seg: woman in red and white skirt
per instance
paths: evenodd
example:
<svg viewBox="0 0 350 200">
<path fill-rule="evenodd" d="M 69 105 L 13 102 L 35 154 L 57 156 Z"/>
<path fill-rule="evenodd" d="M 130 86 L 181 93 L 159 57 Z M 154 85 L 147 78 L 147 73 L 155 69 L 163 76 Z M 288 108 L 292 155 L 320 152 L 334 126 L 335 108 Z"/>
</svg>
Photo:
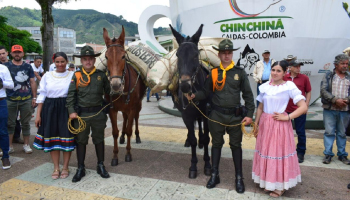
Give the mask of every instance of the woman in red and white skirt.
<svg viewBox="0 0 350 200">
<path fill-rule="evenodd" d="M 298 117 L 307 111 L 307 106 L 305 102 L 305 98 L 293 82 L 289 81 L 284 81 L 283 78 L 289 65 L 287 61 L 281 61 L 273 64 L 271 68 L 271 75 L 272 81 L 264 83 L 259 87 L 260 93 L 257 98 L 260 103 L 257 110 L 255 121 L 259 126 L 255 151 L 254 156 L 252 173 L 252 177 L 255 183 L 258 183 L 260 187 L 265 189 L 266 192 L 270 191 L 270 196 L 275 197 L 281 196 L 285 191 L 297 185 L 298 182 L 301 182 L 301 175 L 298 161 L 291 120 Z M 298 107 L 298 109 L 288 115 L 285 111 L 290 97 Z"/>
</svg>

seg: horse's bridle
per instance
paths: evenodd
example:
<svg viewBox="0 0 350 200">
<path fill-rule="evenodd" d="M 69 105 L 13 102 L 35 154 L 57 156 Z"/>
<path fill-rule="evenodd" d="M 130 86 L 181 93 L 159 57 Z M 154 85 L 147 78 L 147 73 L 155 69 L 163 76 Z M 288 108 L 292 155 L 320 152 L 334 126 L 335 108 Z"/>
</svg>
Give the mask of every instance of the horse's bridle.
<svg viewBox="0 0 350 200">
<path fill-rule="evenodd" d="M 189 79 L 181 80 L 181 76 L 179 73 L 179 84 L 181 84 L 183 82 L 188 82 L 190 84 L 191 90 L 194 89 L 192 92 L 197 90 L 194 86 L 195 81 L 196 83 L 196 78 L 199 71 L 201 67 L 201 63 L 200 65 L 199 61 L 195 72 Z M 184 97 L 182 96 L 182 101 L 183 109 L 185 110 L 190 104 L 185 105 L 184 99 L 183 99 Z M 193 44 L 195 43 L 189 42 L 182 42 L 180 46 L 183 44 L 188 43 L 195 45 Z M 197 106 L 199 102 L 195 102 L 195 103 Z M 191 95 L 191 93 L 188 94 Z M 199 49 L 198 52 L 199 54 Z"/>
<path fill-rule="evenodd" d="M 128 66 L 127 65 L 127 61 L 125 60 L 125 62 L 122 76 L 110 76 L 110 73 L 108 69 L 108 66 L 105 66 L 107 70 L 108 76 L 109 81 L 110 81 L 114 78 L 120 78 L 122 86 L 124 86 L 125 82 L 126 69 L 128 70 L 129 78 L 129 91 L 127 93 L 123 92 L 122 91 L 122 95 L 127 95 L 126 102 L 124 103 L 128 104 L 130 100 L 130 95 L 135 89 L 137 84 L 140 77 L 140 76 L 139 72 L 134 86 L 131 90 L 130 88 L 131 88 L 130 74 L 130 70 Z M 119 44 L 112 44 L 107 46 L 107 49 L 111 47 L 120 47 L 124 49 L 124 46 L 123 46 Z M 115 94 L 111 89 L 111 95 Z M 124 55 L 122 59 L 125 59 L 125 56 Z M 106 59 L 108 60 L 107 56 Z"/>
<path fill-rule="evenodd" d="M 179 73 L 180 78 L 179 79 L 179 84 L 181 84 L 183 82 L 189 82 L 191 86 L 191 88 L 192 88 L 196 80 L 196 77 L 201 67 L 201 66 L 198 62 L 198 65 L 195 72 L 189 79 L 181 80 L 181 76 Z M 193 44 L 195 43 L 189 42 L 184 42 L 182 43 L 181 44 L 181 45 L 186 43 Z M 199 50 L 198 51 L 199 53 Z"/>
<path fill-rule="evenodd" d="M 120 78 L 123 86 L 125 82 L 126 66 L 126 62 L 125 62 L 122 76 L 110 76 L 110 73 L 107 66 L 105 66 L 108 74 L 108 78 L 110 81 L 114 78 Z M 112 45 L 108 45 L 107 48 L 107 49 L 111 47 L 120 47 L 124 49 L 124 47 L 122 45 L 118 44 L 110 44 Z M 108 60 L 107 56 L 106 59 Z"/>
</svg>

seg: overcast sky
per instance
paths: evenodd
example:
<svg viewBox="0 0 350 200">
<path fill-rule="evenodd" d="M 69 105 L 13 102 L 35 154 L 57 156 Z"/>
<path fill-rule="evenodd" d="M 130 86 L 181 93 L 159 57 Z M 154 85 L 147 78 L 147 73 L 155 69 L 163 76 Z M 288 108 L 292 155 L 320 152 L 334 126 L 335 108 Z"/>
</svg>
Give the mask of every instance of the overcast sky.
<svg viewBox="0 0 350 200">
<path fill-rule="evenodd" d="M 122 15 L 127 21 L 131 21 L 137 23 L 141 14 L 143 10 L 152 5 L 162 5 L 169 6 L 169 0 L 80 0 L 74 1 L 76 0 L 70 0 L 70 3 L 54 4 L 54 8 L 69 9 L 75 10 L 80 9 L 93 9 L 103 13 L 110 13 L 118 16 Z M 39 4 L 34 0 L 0 0 L 0 7 L 11 6 L 23 8 L 40 9 Z M 155 24 L 156 29 L 158 26 L 167 27 L 170 22 L 170 19 L 165 18 L 161 18 Z"/>
</svg>

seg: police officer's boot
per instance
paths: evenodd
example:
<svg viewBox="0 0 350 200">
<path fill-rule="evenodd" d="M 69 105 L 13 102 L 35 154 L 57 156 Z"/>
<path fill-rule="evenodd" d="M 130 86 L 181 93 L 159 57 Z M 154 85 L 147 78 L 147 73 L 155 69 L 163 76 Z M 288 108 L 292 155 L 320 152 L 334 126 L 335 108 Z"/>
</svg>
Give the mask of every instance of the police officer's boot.
<svg viewBox="0 0 350 200">
<path fill-rule="evenodd" d="M 233 150 L 231 148 L 233 160 L 235 168 L 236 177 L 235 181 L 237 194 L 238 193 L 244 193 L 245 189 L 244 182 L 243 183 L 242 166 L 242 149 L 241 147 Z"/>
<path fill-rule="evenodd" d="M 221 154 L 221 148 L 216 148 L 212 147 L 212 173 L 210 178 L 206 186 L 206 187 L 210 189 L 211 188 L 215 188 L 213 187 L 217 186 L 215 185 L 220 183 L 219 170 L 219 165 Z"/>
<path fill-rule="evenodd" d="M 104 142 L 102 142 L 100 143 L 95 145 L 96 154 L 98 159 L 97 166 L 97 173 L 103 178 L 109 178 L 110 176 L 108 172 L 107 172 L 103 163 L 104 161 L 104 153 L 105 147 Z"/>
<path fill-rule="evenodd" d="M 83 145 L 77 144 L 76 150 L 77 154 L 78 164 L 78 168 L 75 175 L 74 176 L 72 180 L 72 182 L 76 182 L 80 181 L 82 177 L 84 177 L 86 173 L 85 168 L 84 162 L 86 153 L 86 145 Z"/>
</svg>

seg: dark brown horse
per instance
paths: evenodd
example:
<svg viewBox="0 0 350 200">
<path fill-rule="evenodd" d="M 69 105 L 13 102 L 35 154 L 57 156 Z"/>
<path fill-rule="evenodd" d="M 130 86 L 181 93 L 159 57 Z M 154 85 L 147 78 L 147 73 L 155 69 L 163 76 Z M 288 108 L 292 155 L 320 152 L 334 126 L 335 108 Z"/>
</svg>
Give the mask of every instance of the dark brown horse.
<svg viewBox="0 0 350 200">
<path fill-rule="evenodd" d="M 109 113 L 112 125 L 112 132 L 114 140 L 114 148 L 113 153 L 114 153 L 111 165 L 114 166 L 118 165 L 118 141 L 119 131 L 117 125 L 117 115 L 120 110 L 123 114 L 123 128 L 127 137 L 127 147 L 126 145 L 127 152 L 125 156 L 125 162 L 132 162 L 132 157 L 130 152 L 131 148 L 130 140 L 132 133 L 132 128 L 134 119 L 137 126 L 139 116 L 142 106 L 142 100 L 146 91 L 146 87 L 139 73 L 126 61 L 125 56 L 126 53 L 124 45 L 125 39 L 125 34 L 124 27 L 122 27 L 122 32 L 118 38 L 110 39 L 107 30 L 103 28 L 103 36 L 107 49 L 105 55 L 107 59 L 108 76 L 111 84 L 111 89 L 110 102 L 114 101 Z M 139 136 L 138 127 L 135 132 L 137 139 Z M 114 100 L 120 96 L 119 100 Z"/>
</svg>

